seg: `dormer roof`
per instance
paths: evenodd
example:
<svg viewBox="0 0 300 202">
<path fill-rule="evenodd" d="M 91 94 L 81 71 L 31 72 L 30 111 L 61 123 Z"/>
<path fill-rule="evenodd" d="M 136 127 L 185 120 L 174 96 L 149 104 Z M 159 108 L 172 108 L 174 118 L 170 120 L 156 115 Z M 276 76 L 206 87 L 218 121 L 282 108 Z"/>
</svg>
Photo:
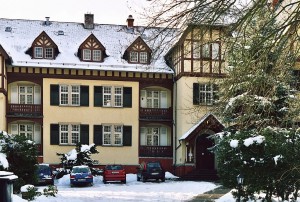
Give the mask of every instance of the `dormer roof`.
<svg viewBox="0 0 300 202">
<path fill-rule="evenodd" d="M 0 43 L 3 48 L 12 59 L 12 66 L 42 67 L 55 68 L 71 68 L 82 69 L 105 70 L 127 71 L 144 72 L 168 73 L 172 74 L 173 70 L 167 65 L 163 57 L 168 48 L 161 49 L 162 54 L 155 56 L 155 60 L 151 60 L 149 64 L 133 64 L 123 59 L 124 52 L 133 44 L 138 41 L 144 45 L 149 52 L 160 48 L 160 41 L 151 42 L 150 39 L 163 29 L 161 28 L 135 26 L 129 29 L 126 25 L 116 25 L 98 24 L 94 23 L 94 29 L 85 29 L 81 23 L 51 21 L 50 26 L 44 26 L 44 21 L 12 19 L 6 19 L 0 18 Z M 59 53 L 55 59 L 34 59 L 26 53 L 38 40 L 42 36 L 47 37 L 52 44 L 55 44 Z M 92 39 L 104 49 L 107 56 L 100 62 L 90 62 L 80 60 L 78 56 L 78 50 L 88 39 Z M 12 27 L 12 32 L 5 32 L 5 27 Z M 168 30 L 168 37 L 172 38 Z"/>
</svg>

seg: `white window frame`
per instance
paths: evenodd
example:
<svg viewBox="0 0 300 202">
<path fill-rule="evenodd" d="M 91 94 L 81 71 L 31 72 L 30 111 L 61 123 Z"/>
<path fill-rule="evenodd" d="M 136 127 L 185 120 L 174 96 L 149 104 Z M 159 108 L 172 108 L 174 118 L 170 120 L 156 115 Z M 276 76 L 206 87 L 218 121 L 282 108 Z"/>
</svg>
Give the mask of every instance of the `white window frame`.
<svg viewBox="0 0 300 202">
<path fill-rule="evenodd" d="M 158 127 L 147 127 L 146 130 L 146 145 L 149 146 L 160 146 L 160 128 Z"/>
<path fill-rule="evenodd" d="M 123 107 L 123 87 L 121 86 L 103 86 L 103 98 L 102 96 L 103 102 L 103 107 Z"/>
<path fill-rule="evenodd" d="M 34 125 L 32 124 L 18 124 L 19 130 L 19 135 L 25 135 L 28 139 L 33 141 L 34 139 Z M 24 131 L 23 129 L 24 127 Z M 31 127 L 31 131 L 30 129 Z"/>
<path fill-rule="evenodd" d="M 139 59 L 140 63 L 148 63 L 148 53 L 146 52 L 139 52 Z"/>
<path fill-rule="evenodd" d="M 23 86 L 18 86 L 18 90 L 19 104 L 34 104 L 34 86 L 25 86 L 21 85 Z M 25 92 L 21 92 L 21 89 L 24 88 Z M 24 95 L 24 102 L 23 102 L 21 97 L 23 97 Z M 28 91 L 31 87 L 31 92 L 28 92 Z M 29 97 L 31 96 L 31 103 Z"/>
<path fill-rule="evenodd" d="M 91 56 L 92 58 L 92 53 L 90 49 L 83 49 L 83 60 L 91 60 L 92 59 Z"/>
<path fill-rule="evenodd" d="M 139 53 L 136 51 L 130 51 L 130 62 L 135 63 L 139 62 L 138 61 L 138 57 Z"/>
<path fill-rule="evenodd" d="M 156 90 L 147 90 L 146 92 L 146 96 L 147 108 L 160 108 L 160 91 Z M 157 93 L 157 97 L 155 96 Z M 156 103 L 157 101 L 157 105 L 156 107 Z"/>
<path fill-rule="evenodd" d="M 199 84 L 199 104 L 202 105 L 213 105 L 213 94 L 214 96 L 213 84 Z"/>
<path fill-rule="evenodd" d="M 69 85 L 61 84 L 63 85 L 59 85 L 59 102 L 60 106 L 80 106 L 80 85 Z"/>
<path fill-rule="evenodd" d="M 101 61 L 102 59 L 102 51 L 100 50 L 93 50 L 93 61 Z"/>
<path fill-rule="evenodd" d="M 80 124 L 65 123 L 61 123 L 60 125 L 59 123 L 59 141 L 60 145 L 76 145 L 80 140 Z"/>
<path fill-rule="evenodd" d="M 54 53 L 53 48 L 45 48 L 45 58 L 50 59 L 54 58 L 53 57 L 53 51 Z"/>
<path fill-rule="evenodd" d="M 102 129 L 103 135 L 102 139 L 104 147 L 105 146 L 123 146 L 123 125 L 119 124 L 103 124 L 103 128 Z"/>
<path fill-rule="evenodd" d="M 43 58 L 43 47 L 34 47 L 34 58 Z"/>
</svg>

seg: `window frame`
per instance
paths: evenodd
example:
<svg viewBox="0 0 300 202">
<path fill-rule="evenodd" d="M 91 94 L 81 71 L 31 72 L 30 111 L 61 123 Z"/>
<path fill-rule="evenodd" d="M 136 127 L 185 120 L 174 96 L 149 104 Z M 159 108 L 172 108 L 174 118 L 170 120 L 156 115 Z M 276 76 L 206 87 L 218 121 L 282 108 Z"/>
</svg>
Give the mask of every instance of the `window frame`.
<svg viewBox="0 0 300 202">
<path fill-rule="evenodd" d="M 82 52 L 83 50 L 83 54 L 82 59 L 85 61 L 91 61 L 92 59 L 92 50 L 90 49 L 83 49 Z"/>
<path fill-rule="evenodd" d="M 123 104 L 124 91 L 123 86 L 103 86 L 103 93 L 102 97 L 103 101 L 103 107 L 116 107 L 120 108 L 123 107 L 124 103 Z M 117 88 L 118 89 L 120 89 L 120 93 L 116 93 Z M 107 100 L 108 96 L 110 99 L 109 103 L 108 101 L 107 103 L 108 98 Z M 109 89 L 110 89 L 110 92 L 106 91 Z M 120 101 L 119 102 L 119 103 L 116 102 Z"/>
<path fill-rule="evenodd" d="M 93 50 L 92 51 L 92 60 L 95 61 L 102 61 L 102 51 L 99 49 L 95 49 Z M 100 59 L 95 59 L 98 58 Z"/>
<path fill-rule="evenodd" d="M 22 123 L 18 124 L 18 135 L 22 135 L 22 134 L 26 136 L 26 138 L 28 138 L 30 140 L 34 141 L 34 124 L 27 124 Z M 22 132 L 21 127 L 24 126 L 25 126 L 26 130 L 23 130 Z M 32 130 L 31 131 L 29 130 L 28 129 L 28 128 L 30 125 Z"/>
<path fill-rule="evenodd" d="M 102 131 L 103 136 L 102 137 L 102 142 L 103 142 L 102 146 L 123 146 L 123 138 L 124 132 L 123 127 L 125 127 L 121 124 L 103 124 Z M 120 139 L 120 143 L 116 143 L 116 139 Z M 116 128 L 119 128 L 120 130 L 121 131 L 116 131 Z M 109 129 L 109 131 L 107 130 L 105 129 Z"/>
<path fill-rule="evenodd" d="M 140 51 L 139 54 L 139 58 L 138 59 L 140 63 L 147 64 L 148 62 L 148 53 L 145 51 Z M 144 56 L 141 55 L 144 54 Z M 143 58 L 143 62 L 142 59 L 141 58 Z"/>
<path fill-rule="evenodd" d="M 25 85 L 21 85 L 19 86 L 18 87 L 18 103 L 21 104 L 34 104 L 34 86 Z M 31 103 L 28 103 L 28 96 L 31 96 Z M 24 103 L 21 102 L 21 97 L 24 96 Z M 23 92 L 25 93 L 21 92 L 21 88 L 24 88 L 25 90 L 25 92 Z M 32 90 L 31 93 L 29 92 L 28 91 L 29 86 Z"/>
<path fill-rule="evenodd" d="M 137 51 L 130 51 L 129 57 L 129 61 L 132 63 L 139 63 L 139 52 Z M 132 59 L 134 58 L 135 60 Z M 134 57 L 133 56 L 134 53 Z"/>
<path fill-rule="evenodd" d="M 72 84 L 60 84 L 59 87 L 59 106 L 80 106 L 80 85 Z M 78 91 L 74 92 L 74 87 L 78 88 Z M 65 95 L 66 98 L 63 99 L 62 95 Z M 76 98 L 76 102 L 74 102 L 74 97 Z M 66 90 L 67 91 L 62 91 L 62 90 Z M 64 101 L 63 103 L 61 102 Z M 64 88 L 66 89 L 63 89 Z"/>
<path fill-rule="evenodd" d="M 39 46 L 35 46 L 37 47 L 34 47 L 34 58 L 41 59 L 43 58 L 43 47 Z"/>
<path fill-rule="evenodd" d="M 80 124 L 72 123 L 60 123 L 59 126 L 59 145 L 76 145 L 79 141 L 80 143 L 80 135 L 81 137 L 80 130 Z M 74 143 L 73 139 L 74 141 L 74 135 L 78 141 L 78 142 L 75 141 Z M 76 129 L 77 127 L 77 130 L 73 130 L 75 126 Z M 65 130 L 62 130 L 63 129 Z M 62 139 L 63 138 L 65 139 Z M 62 141 L 63 140 L 65 141 Z"/>
<path fill-rule="evenodd" d="M 199 101 L 199 105 L 213 105 L 214 103 L 214 85 L 210 83 L 199 83 L 199 98 L 198 96 Z"/>
<path fill-rule="evenodd" d="M 46 59 L 53 59 L 54 57 L 54 51 L 52 47 L 46 47 L 44 48 L 45 54 L 44 52 L 45 58 Z M 49 54 L 49 52 L 47 51 L 51 50 L 51 54 Z M 50 55 L 52 56 L 49 56 Z"/>
</svg>

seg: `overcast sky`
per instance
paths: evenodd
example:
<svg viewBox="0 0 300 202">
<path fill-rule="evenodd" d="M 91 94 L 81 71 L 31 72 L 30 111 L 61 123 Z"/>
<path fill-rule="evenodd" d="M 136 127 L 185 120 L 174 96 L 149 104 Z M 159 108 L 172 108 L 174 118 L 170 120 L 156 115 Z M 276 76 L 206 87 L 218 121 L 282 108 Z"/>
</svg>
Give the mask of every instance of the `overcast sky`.
<svg viewBox="0 0 300 202">
<path fill-rule="evenodd" d="M 77 22 L 83 22 L 85 12 L 94 14 L 94 22 L 101 24 L 116 24 L 125 25 L 128 15 L 132 14 L 135 20 L 135 25 L 142 25 L 142 21 L 138 19 L 138 14 L 141 10 L 143 6 L 147 6 L 149 3 L 145 0 L 0 0 L 1 4 L 0 9 L 0 18 L 18 19 L 22 19 L 43 20 L 47 17 L 50 17 L 50 21 Z"/>
</svg>

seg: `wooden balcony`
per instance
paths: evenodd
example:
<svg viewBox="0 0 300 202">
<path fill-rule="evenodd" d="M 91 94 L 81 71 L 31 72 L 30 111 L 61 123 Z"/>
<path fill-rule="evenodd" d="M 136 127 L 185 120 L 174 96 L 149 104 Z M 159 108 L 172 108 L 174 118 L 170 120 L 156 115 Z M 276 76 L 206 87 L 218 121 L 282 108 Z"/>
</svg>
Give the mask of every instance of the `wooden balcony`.
<svg viewBox="0 0 300 202">
<path fill-rule="evenodd" d="M 7 109 L 7 115 L 11 117 L 42 117 L 43 113 L 42 112 L 42 105 L 32 104 L 8 104 Z"/>
<path fill-rule="evenodd" d="M 172 120 L 172 110 L 173 112 L 172 108 L 140 108 L 140 120 Z"/>
<path fill-rule="evenodd" d="M 140 146 L 139 149 L 139 157 L 173 157 L 173 153 L 172 146 Z"/>
</svg>

